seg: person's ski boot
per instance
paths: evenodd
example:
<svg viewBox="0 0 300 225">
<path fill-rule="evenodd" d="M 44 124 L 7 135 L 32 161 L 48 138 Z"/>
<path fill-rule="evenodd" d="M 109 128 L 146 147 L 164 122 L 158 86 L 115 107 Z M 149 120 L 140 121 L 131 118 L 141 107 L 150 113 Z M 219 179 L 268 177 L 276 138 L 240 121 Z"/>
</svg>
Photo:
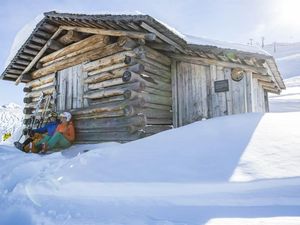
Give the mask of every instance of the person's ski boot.
<svg viewBox="0 0 300 225">
<path fill-rule="evenodd" d="M 18 149 L 22 151 L 24 151 L 23 144 L 19 142 L 14 142 L 14 146 Z"/>
</svg>

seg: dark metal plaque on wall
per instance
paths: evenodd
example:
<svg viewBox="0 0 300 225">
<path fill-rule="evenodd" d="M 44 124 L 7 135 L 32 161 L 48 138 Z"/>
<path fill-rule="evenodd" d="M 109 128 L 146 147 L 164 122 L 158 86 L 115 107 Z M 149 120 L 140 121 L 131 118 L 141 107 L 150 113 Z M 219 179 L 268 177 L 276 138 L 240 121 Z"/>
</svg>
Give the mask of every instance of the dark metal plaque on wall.
<svg viewBox="0 0 300 225">
<path fill-rule="evenodd" d="M 214 88 L 216 93 L 219 92 L 224 92 L 229 91 L 229 84 L 227 79 L 225 80 L 219 80 L 214 82 Z"/>
</svg>

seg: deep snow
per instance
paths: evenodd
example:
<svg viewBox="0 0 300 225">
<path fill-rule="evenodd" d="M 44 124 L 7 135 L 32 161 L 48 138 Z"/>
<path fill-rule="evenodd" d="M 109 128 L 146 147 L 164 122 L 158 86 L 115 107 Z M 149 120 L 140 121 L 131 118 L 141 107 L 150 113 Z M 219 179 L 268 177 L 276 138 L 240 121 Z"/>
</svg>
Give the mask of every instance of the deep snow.
<svg viewBox="0 0 300 225">
<path fill-rule="evenodd" d="M 300 224 L 300 154 L 299 150 L 300 140 L 300 113 L 268 113 L 267 114 L 255 113 L 222 117 L 194 123 L 177 129 L 171 130 L 143 139 L 125 144 L 112 143 L 74 146 L 62 152 L 44 156 L 22 153 L 9 146 L 0 146 L 0 224 L 153 224 L 157 225 L 194 224 Z M 81 153 L 87 149 L 91 150 L 86 153 Z"/>
<path fill-rule="evenodd" d="M 15 129 L 21 125 L 21 109 L 13 106 L 0 108 L 0 133 L 8 131 L 16 131 L 14 137 L 0 146 L 0 225 L 67 224 L 101 224 L 105 225 L 126 224 L 183 225 L 187 224 L 224 225 L 283 225 L 293 225 L 300 224 L 300 108 L 300 77 L 295 77 L 285 81 L 287 88 L 280 96 L 270 95 L 270 107 L 272 112 L 283 112 L 296 111 L 288 113 L 255 113 L 217 118 L 191 124 L 177 129 L 166 131 L 150 137 L 126 144 L 111 143 L 92 145 L 76 145 L 62 152 L 43 156 L 20 152 L 11 146 L 14 139 L 19 138 L 20 132 Z M 299 52 L 296 44 L 277 50 L 275 56 L 281 72 L 285 78 L 299 74 L 298 63 Z M 190 43 L 210 45 L 266 54 L 259 48 L 182 35 L 173 29 L 178 34 Z M 8 64 L 20 46 L 27 38 L 41 18 L 39 17 L 25 27 L 17 36 L 7 63 Z"/>
<path fill-rule="evenodd" d="M 300 110 L 300 76 L 296 76 L 298 77 L 294 77 L 287 79 L 284 80 L 286 86 L 286 90 L 282 90 L 282 93 L 279 95 L 273 94 L 269 94 L 269 99 L 270 111 L 273 112 L 299 112 Z"/>
</svg>

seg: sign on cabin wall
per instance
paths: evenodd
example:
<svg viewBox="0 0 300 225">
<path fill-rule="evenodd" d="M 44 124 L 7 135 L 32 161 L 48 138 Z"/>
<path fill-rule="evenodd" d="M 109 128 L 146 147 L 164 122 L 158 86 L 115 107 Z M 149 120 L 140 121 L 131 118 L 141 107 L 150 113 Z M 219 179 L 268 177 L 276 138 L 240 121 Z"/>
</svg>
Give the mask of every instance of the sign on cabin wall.
<svg viewBox="0 0 300 225">
<path fill-rule="evenodd" d="M 229 84 L 228 79 L 224 79 L 226 80 L 219 80 L 214 82 L 214 88 L 216 93 L 221 92 L 225 92 L 229 91 Z"/>
</svg>

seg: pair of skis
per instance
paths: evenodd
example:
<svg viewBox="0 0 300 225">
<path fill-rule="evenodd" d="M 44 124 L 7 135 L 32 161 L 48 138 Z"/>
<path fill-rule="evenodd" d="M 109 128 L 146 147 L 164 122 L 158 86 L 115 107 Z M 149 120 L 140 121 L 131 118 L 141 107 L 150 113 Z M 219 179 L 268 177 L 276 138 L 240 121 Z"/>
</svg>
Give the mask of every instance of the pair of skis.
<svg viewBox="0 0 300 225">
<path fill-rule="evenodd" d="M 33 115 L 31 115 L 30 123 L 27 129 L 27 132 L 23 132 L 18 140 L 19 141 L 14 142 L 15 147 L 23 151 L 23 144 L 20 143 L 21 138 L 28 133 L 28 130 L 30 130 L 33 128 L 39 128 L 43 125 L 44 121 L 44 119 L 49 108 L 52 97 L 52 95 L 45 95 L 43 92 L 39 97 L 34 110 Z M 39 121 L 37 118 L 39 113 L 39 112 L 41 108 L 42 108 L 42 109 Z M 35 126 L 38 120 L 38 124 L 36 127 Z M 42 105 L 44 102 L 44 106 L 42 107 Z"/>
</svg>

